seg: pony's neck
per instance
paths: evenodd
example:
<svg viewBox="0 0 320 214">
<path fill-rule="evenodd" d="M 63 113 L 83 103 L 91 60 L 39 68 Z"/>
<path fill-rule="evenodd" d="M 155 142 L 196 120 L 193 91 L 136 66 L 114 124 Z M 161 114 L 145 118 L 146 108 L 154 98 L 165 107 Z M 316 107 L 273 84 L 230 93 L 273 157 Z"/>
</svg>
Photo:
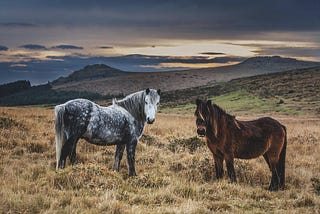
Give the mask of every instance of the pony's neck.
<svg viewBox="0 0 320 214">
<path fill-rule="evenodd" d="M 144 112 L 144 91 L 140 91 L 142 92 L 137 92 L 128 96 L 121 100 L 115 100 L 115 104 L 116 104 L 127 110 L 135 119 L 136 121 L 144 124 L 146 121 L 145 115 Z"/>
<path fill-rule="evenodd" d="M 209 127 L 207 127 L 210 131 L 210 129 L 212 130 L 208 133 L 217 133 L 215 134 L 214 134 L 214 138 L 218 139 L 219 138 L 223 135 L 224 131 L 224 129 L 229 129 L 231 123 L 233 124 L 235 119 L 234 116 L 231 115 L 227 113 L 221 108 L 215 104 L 214 103 L 211 107 L 211 111 L 210 109 L 212 115 L 210 116 L 212 120 L 209 124 Z"/>
</svg>

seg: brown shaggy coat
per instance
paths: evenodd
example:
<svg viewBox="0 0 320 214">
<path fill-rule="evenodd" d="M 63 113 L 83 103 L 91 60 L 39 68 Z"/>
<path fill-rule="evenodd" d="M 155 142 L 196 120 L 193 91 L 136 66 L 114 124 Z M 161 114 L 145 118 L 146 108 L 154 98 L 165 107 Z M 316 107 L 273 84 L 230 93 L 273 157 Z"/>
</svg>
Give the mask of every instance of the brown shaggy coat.
<svg viewBox="0 0 320 214">
<path fill-rule="evenodd" d="M 211 152 L 212 152 L 215 163 L 216 177 L 219 179 L 223 177 L 223 161 L 225 160 L 228 174 L 232 182 L 236 182 L 236 176 L 234 168 L 234 158 L 249 159 L 256 158 L 262 155 L 266 161 L 272 174 L 269 190 L 276 190 L 284 188 L 285 182 L 285 162 L 287 138 L 286 135 L 286 128 L 276 120 L 269 117 L 265 117 L 250 121 L 240 121 L 235 119 L 235 117 L 228 114 L 218 106 L 208 101 L 197 100 L 197 108 L 195 112 L 198 136 L 205 136 L 207 145 Z"/>
</svg>

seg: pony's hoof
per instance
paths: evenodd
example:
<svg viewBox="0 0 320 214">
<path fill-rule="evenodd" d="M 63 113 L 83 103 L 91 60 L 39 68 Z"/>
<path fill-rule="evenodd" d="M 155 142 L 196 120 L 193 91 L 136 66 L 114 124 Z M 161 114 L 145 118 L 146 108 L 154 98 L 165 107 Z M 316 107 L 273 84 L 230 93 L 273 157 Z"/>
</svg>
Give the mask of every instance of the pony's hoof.
<svg viewBox="0 0 320 214">
<path fill-rule="evenodd" d="M 129 176 L 134 177 L 132 176 L 137 176 L 137 175 L 134 171 L 133 173 L 129 173 Z"/>
<path fill-rule="evenodd" d="M 119 167 L 117 167 L 113 166 L 112 169 L 114 172 L 119 172 Z"/>
<path fill-rule="evenodd" d="M 269 186 L 269 191 L 278 191 L 279 190 L 278 186 Z"/>
</svg>

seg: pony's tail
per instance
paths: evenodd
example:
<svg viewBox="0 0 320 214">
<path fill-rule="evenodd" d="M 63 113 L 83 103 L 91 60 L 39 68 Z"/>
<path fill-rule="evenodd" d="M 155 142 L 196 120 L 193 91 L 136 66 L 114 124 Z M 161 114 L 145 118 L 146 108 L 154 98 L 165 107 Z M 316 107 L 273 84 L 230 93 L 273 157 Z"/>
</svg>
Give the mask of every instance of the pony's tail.
<svg viewBox="0 0 320 214">
<path fill-rule="evenodd" d="M 282 126 L 284 130 L 284 144 L 280 154 L 279 161 L 279 166 L 278 171 L 280 179 L 280 187 L 282 190 L 285 186 L 285 163 L 286 155 L 287 139 L 287 134 L 286 127 L 284 126 Z"/>
<path fill-rule="evenodd" d="M 65 106 L 63 105 L 57 105 L 55 108 L 55 133 L 56 151 L 56 169 L 60 168 L 59 167 L 59 166 L 61 155 L 62 146 L 63 146 L 65 140 L 64 127 L 64 122 L 63 117 L 65 110 Z"/>
</svg>

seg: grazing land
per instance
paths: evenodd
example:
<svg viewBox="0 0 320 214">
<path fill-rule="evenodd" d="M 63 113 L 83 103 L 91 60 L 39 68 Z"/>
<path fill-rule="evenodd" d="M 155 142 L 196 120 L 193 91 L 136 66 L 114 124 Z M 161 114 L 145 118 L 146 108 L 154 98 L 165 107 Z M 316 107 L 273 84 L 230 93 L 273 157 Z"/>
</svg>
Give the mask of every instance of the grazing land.
<svg viewBox="0 0 320 214">
<path fill-rule="evenodd" d="M 164 92 L 161 99 L 160 111 L 154 124 L 146 126 L 144 134 L 138 143 L 136 155 L 136 168 L 138 176 L 129 178 L 125 155 L 122 161 L 120 173 L 112 172 L 113 158 L 116 147 L 99 147 L 80 140 L 77 148 L 78 164 L 72 166 L 68 165 L 64 170 L 55 170 L 54 114 L 53 107 L 0 107 L 0 205 L 2 213 L 149 213 L 246 213 L 318 213 L 320 209 L 320 109 L 320 72 L 319 67 L 311 68 L 243 78 L 191 88 Z M 278 192 L 268 192 L 268 188 L 271 174 L 263 158 L 248 160 L 235 159 L 235 168 L 238 180 L 237 184 L 230 183 L 228 177 L 218 182 L 214 175 L 213 159 L 202 138 L 196 137 L 195 119 L 193 115 L 195 98 L 209 98 L 239 119 L 244 120 L 254 119 L 261 116 L 271 116 L 277 119 L 287 127 L 288 137 L 286 172 L 286 189 Z M 105 105 L 110 103 L 110 98 L 98 101 Z"/>
<path fill-rule="evenodd" d="M 0 205 L 2 213 L 151 213 L 210 213 L 214 212 L 239 213 L 249 212 L 256 213 L 317 213 L 320 209 L 320 117 L 309 115 L 299 116 L 281 112 L 275 113 L 256 106 L 254 114 L 244 114 L 239 99 L 229 112 L 238 115 L 240 119 L 254 119 L 258 114 L 271 115 L 286 125 L 288 132 L 288 140 L 286 170 L 286 190 L 271 193 L 267 190 L 271 174 L 263 158 L 248 160 L 235 159 L 235 167 L 238 179 L 238 184 L 229 183 L 228 177 L 218 182 L 215 178 L 211 152 L 206 147 L 202 139 L 197 137 L 191 109 L 195 107 L 190 104 L 190 108 L 183 116 L 177 111 L 159 113 L 155 123 L 147 126 L 137 147 L 136 158 L 137 177 L 128 177 L 126 161 L 124 156 L 119 173 L 111 171 L 115 147 L 101 147 L 89 144 L 81 140 L 78 147 L 78 164 L 73 166 L 68 165 L 64 170 L 55 171 L 54 113 L 52 108 L 22 107 L 0 107 Z"/>
</svg>

